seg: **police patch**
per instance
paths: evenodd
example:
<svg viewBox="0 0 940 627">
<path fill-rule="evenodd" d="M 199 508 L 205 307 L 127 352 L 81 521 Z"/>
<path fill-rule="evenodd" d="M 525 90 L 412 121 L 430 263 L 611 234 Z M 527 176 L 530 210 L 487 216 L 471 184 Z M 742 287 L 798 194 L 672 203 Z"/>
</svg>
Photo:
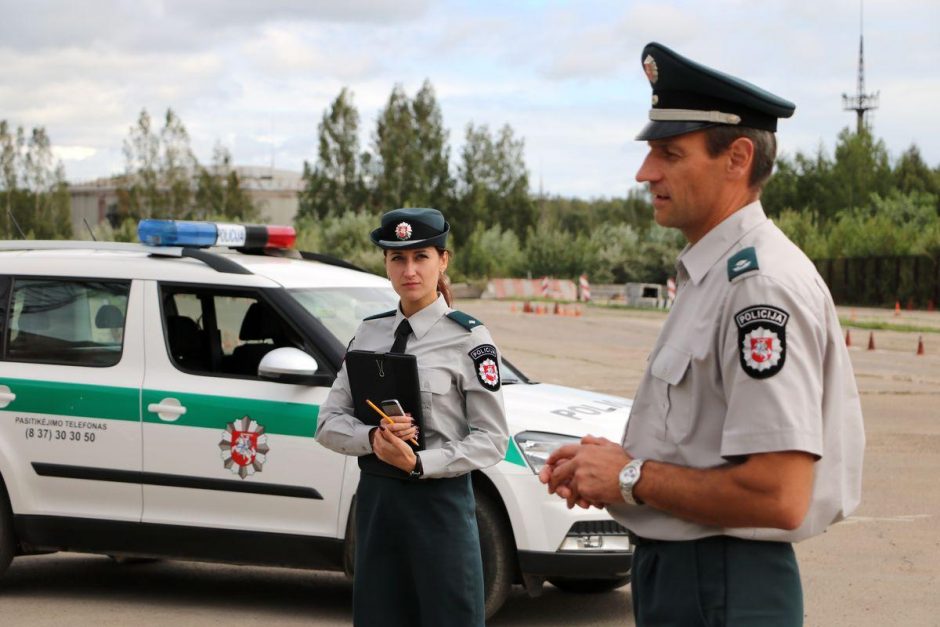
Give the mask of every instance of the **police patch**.
<svg viewBox="0 0 940 627">
<path fill-rule="evenodd" d="M 785 362 L 786 354 L 786 341 L 785 328 L 790 315 L 782 309 L 767 305 L 756 305 L 739 311 L 734 317 L 738 330 L 738 337 L 740 349 L 740 361 L 743 369 L 751 377 L 761 379 L 771 377 L 781 370 Z"/>
<path fill-rule="evenodd" d="M 487 344 L 483 344 L 471 350 L 468 354 L 473 362 L 478 380 L 483 384 L 484 388 L 491 391 L 498 391 L 501 383 L 498 364 L 499 360 L 495 346 Z"/>
</svg>

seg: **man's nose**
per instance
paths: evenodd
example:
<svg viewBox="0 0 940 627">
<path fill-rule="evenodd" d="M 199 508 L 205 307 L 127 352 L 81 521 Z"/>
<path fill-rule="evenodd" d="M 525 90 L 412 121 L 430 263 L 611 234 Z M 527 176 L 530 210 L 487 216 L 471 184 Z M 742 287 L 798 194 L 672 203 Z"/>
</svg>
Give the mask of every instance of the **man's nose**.
<svg viewBox="0 0 940 627">
<path fill-rule="evenodd" d="M 635 176 L 636 181 L 641 183 L 646 182 L 650 182 L 658 179 L 659 175 L 658 171 L 652 163 L 649 155 L 647 155 L 637 172 Z"/>
</svg>

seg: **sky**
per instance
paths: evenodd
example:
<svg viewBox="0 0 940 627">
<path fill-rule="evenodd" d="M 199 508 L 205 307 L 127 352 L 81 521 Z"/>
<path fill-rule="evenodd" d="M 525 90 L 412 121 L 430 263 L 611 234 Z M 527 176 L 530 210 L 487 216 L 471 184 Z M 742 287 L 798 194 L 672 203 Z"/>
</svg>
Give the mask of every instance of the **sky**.
<svg viewBox="0 0 940 627">
<path fill-rule="evenodd" d="M 743 78 L 798 104 L 795 116 L 777 127 L 781 154 L 814 153 L 821 147 L 831 154 L 840 130 L 855 126 L 855 113 L 842 111 L 842 93 L 856 93 L 860 21 L 859 0 L 501 0 L 0 0 L 0 118 L 17 127 L 45 126 L 70 181 L 84 181 L 124 171 L 122 145 L 142 108 L 157 120 L 171 107 L 186 125 L 198 160 L 208 165 L 217 142 L 231 150 L 235 163 L 301 171 L 304 161 L 316 161 L 317 125 L 343 86 L 350 89 L 360 116 L 361 149 L 370 147 L 376 120 L 396 83 L 412 97 L 426 78 L 433 84 L 449 136 L 454 171 L 467 124 L 511 127 L 523 141 L 532 191 L 586 198 L 623 196 L 631 187 L 647 146 L 633 139 L 649 115 L 650 89 L 639 62 L 643 45 L 655 40 L 698 62 Z M 864 5 L 865 92 L 880 92 L 880 107 L 870 116 L 873 129 L 895 159 L 915 142 L 929 166 L 940 166 L 940 124 L 934 116 L 940 100 L 940 3 L 936 0 L 867 0 Z"/>
</svg>

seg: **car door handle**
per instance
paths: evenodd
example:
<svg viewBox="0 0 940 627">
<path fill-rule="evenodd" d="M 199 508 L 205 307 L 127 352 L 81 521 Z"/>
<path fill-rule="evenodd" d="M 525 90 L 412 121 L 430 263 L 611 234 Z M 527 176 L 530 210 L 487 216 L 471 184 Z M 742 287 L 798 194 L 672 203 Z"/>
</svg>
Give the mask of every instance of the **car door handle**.
<svg viewBox="0 0 940 627">
<path fill-rule="evenodd" d="M 187 412 L 187 408 L 181 405 L 180 400 L 173 398 L 164 398 L 158 403 L 152 403 L 147 406 L 148 412 L 156 413 L 161 420 L 171 422 L 175 421 L 181 416 Z"/>
<path fill-rule="evenodd" d="M 0 385 L 0 409 L 5 407 L 16 399 L 16 394 L 11 392 L 9 387 L 4 385 Z"/>
</svg>

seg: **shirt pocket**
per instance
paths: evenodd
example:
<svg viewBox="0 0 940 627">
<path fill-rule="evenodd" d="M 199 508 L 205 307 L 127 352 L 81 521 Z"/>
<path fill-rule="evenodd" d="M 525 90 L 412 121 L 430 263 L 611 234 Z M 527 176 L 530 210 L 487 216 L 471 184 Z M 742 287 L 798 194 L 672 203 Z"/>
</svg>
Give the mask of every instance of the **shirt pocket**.
<svg viewBox="0 0 940 627">
<path fill-rule="evenodd" d="M 448 371 L 438 368 L 420 368 L 419 377 L 421 389 L 423 416 L 426 426 L 433 426 L 437 430 L 438 421 L 442 413 L 446 415 L 448 398 L 453 387 L 453 379 Z"/>
<path fill-rule="evenodd" d="M 657 413 L 660 417 L 659 435 L 662 439 L 673 442 L 680 442 L 689 434 L 693 420 L 691 409 L 687 403 L 682 403 L 678 387 L 684 378 L 691 362 L 691 353 L 667 344 L 662 347 L 654 359 L 650 370 L 653 380 Z"/>
</svg>

